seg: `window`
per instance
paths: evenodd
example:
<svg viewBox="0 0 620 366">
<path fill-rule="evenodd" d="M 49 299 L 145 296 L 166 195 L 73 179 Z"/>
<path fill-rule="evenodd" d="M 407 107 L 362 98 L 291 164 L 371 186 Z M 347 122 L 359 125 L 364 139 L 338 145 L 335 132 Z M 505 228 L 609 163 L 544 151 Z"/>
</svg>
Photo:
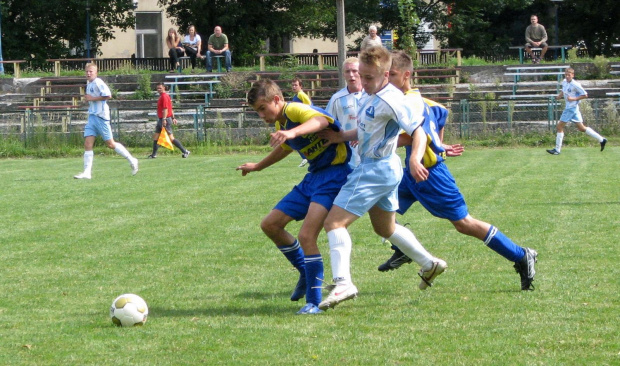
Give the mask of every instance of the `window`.
<svg viewBox="0 0 620 366">
<path fill-rule="evenodd" d="M 141 58 L 155 58 L 162 57 L 162 29 L 161 12 L 138 12 L 135 14 L 136 18 L 136 57 Z"/>
</svg>

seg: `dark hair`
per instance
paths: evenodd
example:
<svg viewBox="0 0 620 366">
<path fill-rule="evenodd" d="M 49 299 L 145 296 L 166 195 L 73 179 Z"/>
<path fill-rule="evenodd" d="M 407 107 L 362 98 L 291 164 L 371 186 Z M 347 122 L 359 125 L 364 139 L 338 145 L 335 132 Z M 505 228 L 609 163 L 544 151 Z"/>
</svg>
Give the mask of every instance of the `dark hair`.
<svg viewBox="0 0 620 366">
<path fill-rule="evenodd" d="M 303 87 L 303 82 L 301 78 L 297 77 L 296 77 L 294 78 L 293 78 L 292 82 L 298 82 L 300 87 Z"/>
</svg>

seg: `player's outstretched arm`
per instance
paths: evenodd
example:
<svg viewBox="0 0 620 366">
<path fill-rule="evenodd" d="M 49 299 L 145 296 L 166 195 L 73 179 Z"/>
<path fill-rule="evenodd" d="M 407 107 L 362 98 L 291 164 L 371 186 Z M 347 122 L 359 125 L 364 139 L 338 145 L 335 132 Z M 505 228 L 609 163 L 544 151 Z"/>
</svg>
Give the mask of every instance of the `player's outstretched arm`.
<svg viewBox="0 0 620 366">
<path fill-rule="evenodd" d="M 246 163 L 237 167 L 236 170 L 242 170 L 242 176 L 244 176 L 251 172 L 256 171 L 260 171 L 278 162 L 283 159 L 290 154 L 293 150 L 285 150 L 280 146 L 275 147 L 270 154 L 269 154 L 258 163 Z"/>
<path fill-rule="evenodd" d="M 279 130 L 271 134 L 270 145 L 275 148 L 277 146 L 282 145 L 286 141 L 304 135 L 315 133 L 324 129 L 328 127 L 329 121 L 324 117 L 320 116 L 316 116 L 311 118 L 305 122 L 294 128 L 290 130 Z"/>
</svg>

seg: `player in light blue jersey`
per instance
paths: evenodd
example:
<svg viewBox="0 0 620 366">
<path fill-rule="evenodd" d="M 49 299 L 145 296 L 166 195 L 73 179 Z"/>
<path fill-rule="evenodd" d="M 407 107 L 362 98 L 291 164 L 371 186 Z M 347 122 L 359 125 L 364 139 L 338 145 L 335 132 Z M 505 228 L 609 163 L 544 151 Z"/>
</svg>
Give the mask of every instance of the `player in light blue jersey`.
<svg viewBox="0 0 620 366">
<path fill-rule="evenodd" d="M 84 130 L 85 143 L 84 144 L 85 150 L 83 158 L 84 160 L 84 168 L 83 172 L 74 176 L 75 179 L 91 179 L 93 161 L 94 157 L 93 149 L 95 140 L 97 135 L 101 136 L 108 148 L 112 149 L 120 155 L 129 161 L 133 176 L 138 172 L 138 160 L 132 156 L 122 144 L 114 141 L 110 121 L 110 113 L 107 101 L 112 97 L 111 92 L 107 85 L 101 79 L 97 77 L 98 73 L 97 65 L 94 63 L 88 63 L 85 68 L 88 83 L 87 84 L 84 99 L 89 102 L 88 117 L 88 121 Z"/>
<path fill-rule="evenodd" d="M 456 184 L 455 180 L 444 163 L 446 155 L 439 133 L 446 121 L 437 121 L 434 113 L 425 104 L 425 117 L 422 127 L 426 136 L 425 140 L 411 142 L 411 138 L 404 134 L 399 138 L 406 149 L 404 176 L 398 190 L 399 208 L 397 212 L 402 215 L 417 201 L 434 216 L 449 220 L 459 232 L 482 240 L 487 246 L 508 260 L 514 262 L 514 266 L 521 277 L 521 290 L 534 290 L 532 283 L 535 273 L 536 251 L 518 246 L 494 226 L 476 219 L 469 215 L 466 203 Z M 413 68 L 412 59 L 405 53 L 400 51 L 393 54 L 393 61 L 390 73 L 390 82 L 404 92 L 407 103 L 412 104 L 423 103 L 419 91 L 412 89 L 410 85 L 410 79 Z M 398 268 L 399 266 L 390 266 L 390 262 L 399 261 L 404 264 L 403 253 L 396 252 L 393 257 L 380 267 L 386 270 Z M 427 172 L 426 179 L 419 179 L 423 172 Z"/>
<path fill-rule="evenodd" d="M 347 86 L 335 93 L 330 99 L 327 105 L 326 110 L 336 118 L 341 124 L 344 131 L 357 129 L 357 112 L 361 101 L 366 95 L 362 87 L 359 72 L 359 60 L 355 57 L 350 57 L 344 61 L 342 70 Z M 350 164 L 353 169 L 359 164 L 360 160 L 357 150 L 357 141 L 351 141 L 352 156 Z"/>
<path fill-rule="evenodd" d="M 275 125 L 277 131 L 271 134 L 270 144 L 274 150 L 258 163 L 246 163 L 238 167 L 244 176 L 251 172 L 263 170 L 283 159 L 295 150 L 309 160 L 308 174 L 274 208 L 261 222 L 261 229 L 275 243 L 278 248 L 299 272 L 300 276 L 291 298 L 292 301 L 297 301 L 306 296 L 306 303 L 297 314 L 316 314 L 322 311 L 318 308 L 322 298 L 321 285 L 324 277 L 323 262 L 317 243 L 318 236 L 322 228 L 324 220 L 332 206 L 333 201 L 351 170 L 348 164 L 351 154 L 349 146 L 346 142 L 332 144 L 317 135 L 318 131 L 328 128 L 337 131 L 342 130 L 339 122 L 323 109 L 299 103 L 285 103 L 281 90 L 274 81 L 263 79 L 253 84 L 248 94 L 248 102 L 265 122 Z M 297 239 L 284 229 L 293 220 L 303 222 Z"/>
<path fill-rule="evenodd" d="M 554 149 L 546 150 L 549 154 L 556 155 L 560 155 L 564 134 L 564 128 L 567 123 L 574 123 L 577 127 L 579 131 L 584 132 L 588 135 L 596 139 L 600 144 L 600 151 L 604 150 L 607 140 L 591 128 L 584 125 L 582 116 L 579 107 L 580 100 L 588 98 L 587 93 L 583 88 L 580 83 L 574 80 L 574 69 L 568 68 L 565 72 L 565 78 L 562 82 L 562 91 L 558 94 L 558 99 L 564 97 L 565 101 L 565 108 L 557 125 L 556 145 Z"/>
<path fill-rule="evenodd" d="M 342 133 L 341 138 L 347 141 L 358 140 L 358 150 L 361 162 L 348 177 L 325 221 L 324 225 L 329 243 L 332 272 L 334 285 L 326 299 L 319 304 L 320 309 L 332 308 L 341 302 L 356 297 L 358 293 L 357 287 L 353 284 L 350 271 L 350 258 L 352 241 L 347 228 L 367 211 L 375 232 L 382 237 L 387 238 L 422 267 L 420 274 L 423 282 L 429 283 L 447 267 L 443 260 L 434 257 L 419 243 L 412 232 L 395 222 L 395 213 L 398 208 L 397 189 L 403 173 L 400 157 L 396 153 L 398 136 L 401 128 L 415 140 L 422 140 L 426 138 L 420 126 L 423 118 L 422 110 L 416 111 L 408 109 L 404 103 L 403 93 L 388 82 L 388 76 L 391 60 L 390 52 L 382 47 L 371 47 L 361 53 L 359 59 L 359 72 L 363 88 L 368 94 L 358 109 L 357 130 L 352 130 Z"/>
</svg>

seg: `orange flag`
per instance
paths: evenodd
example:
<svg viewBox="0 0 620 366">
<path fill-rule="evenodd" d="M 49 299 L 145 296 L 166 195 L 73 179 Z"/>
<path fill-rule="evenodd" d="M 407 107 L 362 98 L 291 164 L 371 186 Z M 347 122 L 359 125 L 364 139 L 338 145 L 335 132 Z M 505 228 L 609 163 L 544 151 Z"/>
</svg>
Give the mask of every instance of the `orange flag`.
<svg viewBox="0 0 620 366">
<path fill-rule="evenodd" d="M 168 149 L 173 150 L 174 150 L 174 148 L 165 128 L 162 128 L 161 132 L 158 139 L 157 144 Z"/>
</svg>

